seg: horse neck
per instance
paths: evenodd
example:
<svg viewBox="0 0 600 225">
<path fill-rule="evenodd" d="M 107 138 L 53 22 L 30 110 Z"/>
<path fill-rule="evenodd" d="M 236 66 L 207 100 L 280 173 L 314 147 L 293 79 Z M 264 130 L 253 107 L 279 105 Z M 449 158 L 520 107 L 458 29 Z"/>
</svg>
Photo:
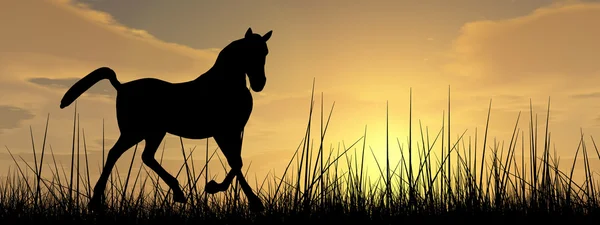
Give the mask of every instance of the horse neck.
<svg viewBox="0 0 600 225">
<path fill-rule="evenodd" d="M 217 61 L 207 72 L 200 76 L 194 81 L 197 82 L 203 83 L 203 84 L 224 89 L 230 89 L 247 88 L 245 73 L 239 69 L 238 70 L 239 66 L 233 65 L 226 62 L 228 61 L 221 59 L 222 60 L 217 59 Z"/>
</svg>

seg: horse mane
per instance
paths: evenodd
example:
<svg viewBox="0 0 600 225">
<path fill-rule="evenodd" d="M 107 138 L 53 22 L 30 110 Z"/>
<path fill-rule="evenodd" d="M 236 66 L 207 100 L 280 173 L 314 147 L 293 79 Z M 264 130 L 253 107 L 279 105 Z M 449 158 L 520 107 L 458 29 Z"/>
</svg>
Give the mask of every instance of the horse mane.
<svg viewBox="0 0 600 225">
<path fill-rule="evenodd" d="M 224 62 L 225 61 L 232 60 L 231 57 L 235 55 L 242 45 L 249 40 L 262 38 L 259 34 L 252 34 L 252 36 L 239 39 L 233 41 L 223 48 L 219 53 L 217 57 L 217 60 L 215 64 Z"/>
<path fill-rule="evenodd" d="M 219 53 L 217 58 L 217 62 L 220 60 L 227 60 L 234 56 L 240 48 L 240 46 L 243 42 L 244 39 L 239 39 L 234 41 L 233 41 L 223 48 Z"/>
</svg>

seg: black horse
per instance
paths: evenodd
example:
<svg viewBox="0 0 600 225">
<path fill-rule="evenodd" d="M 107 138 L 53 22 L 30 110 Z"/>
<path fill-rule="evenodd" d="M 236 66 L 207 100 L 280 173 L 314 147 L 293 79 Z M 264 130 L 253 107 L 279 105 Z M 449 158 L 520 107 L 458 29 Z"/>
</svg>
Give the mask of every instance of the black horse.
<svg viewBox="0 0 600 225">
<path fill-rule="evenodd" d="M 251 89 L 256 92 L 262 91 L 266 83 L 266 78 L 264 69 L 268 48 L 266 43 L 272 35 L 272 30 L 263 36 L 253 33 L 249 27 L 244 38 L 232 42 L 220 52 L 214 65 L 205 73 L 193 80 L 180 83 L 172 83 L 152 78 L 144 78 L 124 83 L 119 82 L 114 71 L 107 67 L 98 68 L 74 84 L 65 94 L 61 102 L 60 108 L 67 107 L 89 88 L 102 79 L 108 79 L 117 92 L 116 101 L 116 110 L 120 136 L 109 152 L 102 172 L 95 186 L 89 205 L 89 209 L 96 210 L 101 206 L 108 178 L 118 158 L 126 151 L 145 139 L 145 147 L 142 154 L 142 161 L 160 176 L 173 191 L 173 199 L 177 202 L 186 203 L 186 198 L 177 180 L 162 167 L 155 158 L 155 154 L 164 137 L 168 133 L 190 139 L 201 139 L 213 137 L 232 168 L 220 184 L 212 180 L 206 184 L 205 191 L 212 194 L 228 189 L 234 177 L 236 176 L 248 200 L 250 209 L 259 211 L 265 209 L 260 198 L 254 193 L 241 172 L 243 164 L 241 156 L 242 132 L 251 114 L 253 103 L 252 95 L 246 84 L 246 74 L 249 79 Z"/>
</svg>

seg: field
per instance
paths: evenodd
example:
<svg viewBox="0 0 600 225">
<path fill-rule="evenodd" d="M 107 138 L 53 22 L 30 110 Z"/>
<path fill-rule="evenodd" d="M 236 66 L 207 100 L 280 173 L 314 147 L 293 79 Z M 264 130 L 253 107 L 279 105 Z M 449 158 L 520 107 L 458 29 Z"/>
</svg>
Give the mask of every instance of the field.
<svg viewBox="0 0 600 225">
<path fill-rule="evenodd" d="M 188 204 L 173 204 L 169 188 L 150 170 L 135 174 L 130 171 L 113 171 L 106 192 L 107 211 L 101 214 L 90 212 L 86 207 L 94 183 L 90 182 L 88 161 L 81 162 L 82 168 L 74 172 L 76 161 L 71 161 L 71 168 L 59 168 L 56 164 L 53 152 L 44 145 L 33 150 L 35 164 L 27 164 L 17 157 L 13 157 L 14 169 L 0 183 L 0 221 L 4 224 L 24 223 L 101 224 L 120 222 L 127 224 L 309 224 L 456 224 L 471 223 L 502 224 L 509 223 L 526 224 L 537 222 L 548 224 L 589 224 L 600 220 L 599 190 L 596 172 L 590 169 L 589 162 L 600 155 L 593 137 L 588 144 L 583 138 L 575 153 L 575 162 L 565 162 L 571 169 L 566 171 L 558 169 L 559 162 L 550 147 L 548 123 L 539 127 L 531 111 L 525 119 L 519 114 L 520 122 L 528 120 L 529 132 L 518 132 L 516 126 L 508 146 L 491 147 L 486 124 L 483 137 L 463 137 L 454 142 L 448 141 L 448 119 L 442 122 L 442 128 L 431 135 L 420 126 L 418 135 L 410 133 L 408 147 L 396 163 L 388 158 L 376 159 L 379 176 L 366 176 L 364 163 L 365 157 L 374 157 L 373 150 L 368 147 L 365 135 L 349 146 L 330 149 L 323 143 L 331 115 L 323 115 L 323 104 L 319 116 L 313 114 L 313 103 L 311 105 L 306 134 L 283 173 L 251 184 L 263 200 L 266 210 L 260 214 L 248 211 L 245 198 L 235 182 L 227 192 L 210 195 L 204 193 L 203 186 L 209 178 L 206 174 L 206 165 L 195 165 L 189 154 L 182 150 L 186 160 L 177 174 L 188 200 Z M 585 182 L 573 182 L 573 173 L 576 164 L 584 166 Z M 206 158 L 214 160 L 216 150 L 206 149 Z M 319 126 L 320 134 L 311 134 L 311 126 Z M 74 145 L 72 151 L 76 155 L 80 150 Z M 86 160 L 87 149 L 81 150 Z M 533 144 L 524 145 L 527 139 Z M 74 130 L 73 141 L 78 136 Z"/>
</svg>

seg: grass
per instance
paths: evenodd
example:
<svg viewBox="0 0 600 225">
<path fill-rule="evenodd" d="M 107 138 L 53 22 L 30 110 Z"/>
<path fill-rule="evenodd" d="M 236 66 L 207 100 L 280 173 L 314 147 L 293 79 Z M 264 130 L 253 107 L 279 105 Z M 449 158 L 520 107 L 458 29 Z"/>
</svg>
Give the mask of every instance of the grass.
<svg viewBox="0 0 600 225">
<path fill-rule="evenodd" d="M 512 137 L 507 147 L 497 144 L 484 148 L 477 144 L 483 139 L 483 146 L 489 146 L 488 127 L 490 110 L 483 137 L 465 137 L 463 132 L 455 142 L 450 142 L 450 102 L 440 130 L 433 136 L 419 124 L 420 133 L 415 139 L 410 131 L 406 150 L 397 140 L 401 155 L 400 161 L 391 162 L 389 155 L 392 151 L 387 140 L 385 159 L 376 159 L 373 149 L 367 146 L 366 126 L 364 135 L 349 146 L 326 149 L 323 143 L 335 104 L 325 119 L 322 100 L 319 124 L 313 124 L 314 96 L 311 96 L 310 112 L 305 136 L 291 158 L 283 174 L 268 176 L 262 181 L 257 181 L 253 188 L 263 200 L 267 209 L 262 213 L 250 213 L 245 200 L 235 182 L 227 192 L 210 195 L 203 192 L 202 187 L 208 180 L 208 161 L 215 160 L 216 150 L 206 149 L 206 164 L 195 165 L 191 152 L 187 154 L 181 140 L 182 151 L 185 161 L 176 175 L 188 197 L 188 204 L 172 204 L 170 191 L 154 172 L 143 167 L 136 174 L 132 174 L 133 158 L 127 171 L 113 170 L 106 192 L 108 211 L 100 216 L 85 209 L 93 186 L 90 180 L 85 133 L 77 132 L 78 119 L 74 116 L 72 157 L 69 171 L 58 167 L 52 148 L 46 148 L 47 125 L 41 148 L 32 147 L 34 163 L 30 164 L 21 158 L 22 163 L 6 148 L 14 160 L 15 167 L 0 184 L 0 218 L 2 222 L 58 222 L 64 224 L 105 224 L 117 222 L 132 224 L 317 224 L 338 223 L 349 224 L 436 223 L 530 223 L 534 221 L 548 223 L 592 223 L 599 220 L 599 191 L 595 175 L 589 165 L 590 157 L 600 157 L 595 141 L 591 138 L 594 151 L 590 152 L 582 135 L 573 162 L 569 162 L 570 171 L 559 170 L 559 161 L 550 148 L 550 137 L 548 129 L 549 107 L 542 136 L 532 111 L 529 116 L 529 134 L 516 128 L 522 115 L 517 118 Z M 585 177 L 584 182 L 576 183 L 573 177 L 577 159 L 582 157 Z M 374 157 L 379 176 L 367 176 L 365 163 L 366 157 Z M 313 126 L 319 126 L 320 132 L 314 142 Z M 412 131 L 412 93 L 409 130 Z M 83 150 L 77 146 L 82 135 Z M 78 160 L 81 153 L 85 160 Z"/>
</svg>

